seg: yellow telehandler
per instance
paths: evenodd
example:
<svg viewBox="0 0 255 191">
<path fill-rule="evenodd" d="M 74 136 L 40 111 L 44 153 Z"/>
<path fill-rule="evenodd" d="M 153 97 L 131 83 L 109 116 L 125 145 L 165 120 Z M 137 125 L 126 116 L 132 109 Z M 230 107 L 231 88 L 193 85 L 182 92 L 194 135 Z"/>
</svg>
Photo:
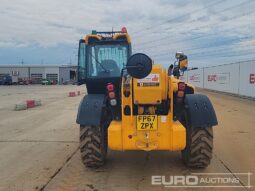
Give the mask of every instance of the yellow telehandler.
<svg viewBox="0 0 255 191">
<path fill-rule="evenodd" d="M 179 80 L 179 76 L 188 67 L 188 61 L 187 56 L 180 52 L 176 52 L 176 63 L 173 70 L 173 75 L 168 76 L 167 71 L 161 65 L 153 64 L 151 58 L 144 54 L 140 53 L 132 55 L 131 46 L 131 39 L 125 27 L 121 31 L 101 32 L 94 31 L 79 42 L 78 67 L 78 85 L 86 84 L 87 93 L 81 101 L 78 111 L 76 122 L 80 125 L 80 148 L 82 160 L 87 167 L 96 168 L 102 166 L 105 162 L 108 148 L 121 151 L 133 150 L 150 151 L 154 150 L 175 151 L 181 151 L 184 164 L 189 167 L 200 168 L 204 168 L 208 166 L 212 157 L 213 143 L 213 126 L 217 125 L 217 118 L 213 107 L 209 99 L 204 95 L 194 94 L 194 86 Z"/>
</svg>

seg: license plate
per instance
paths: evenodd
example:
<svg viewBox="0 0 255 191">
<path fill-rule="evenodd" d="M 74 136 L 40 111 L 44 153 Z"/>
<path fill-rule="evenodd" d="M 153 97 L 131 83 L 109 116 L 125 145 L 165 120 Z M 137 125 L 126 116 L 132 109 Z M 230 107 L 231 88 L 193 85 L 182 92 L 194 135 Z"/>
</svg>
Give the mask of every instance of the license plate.
<svg viewBox="0 0 255 191">
<path fill-rule="evenodd" d="M 137 125 L 137 130 L 157 130 L 158 127 L 156 126 L 158 125 L 157 120 L 157 115 L 137 115 L 136 119 Z"/>
</svg>

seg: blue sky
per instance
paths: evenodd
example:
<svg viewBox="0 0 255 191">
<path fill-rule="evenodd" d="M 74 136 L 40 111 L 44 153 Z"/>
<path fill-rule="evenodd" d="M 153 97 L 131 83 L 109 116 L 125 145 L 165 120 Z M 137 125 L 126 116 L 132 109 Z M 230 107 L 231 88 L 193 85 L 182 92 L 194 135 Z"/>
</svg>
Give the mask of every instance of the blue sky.
<svg viewBox="0 0 255 191">
<path fill-rule="evenodd" d="M 255 13 L 253 13 L 255 6 L 255 0 L 196 0 L 192 1 L 184 0 L 128 0 L 96 0 L 92 1 L 80 0 L 53 0 L 1 0 L 0 5 L 0 64 L 19 64 L 23 61 L 26 64 L 77 64 L 77 52 L 78 40 L 93 29 L 102 30 L 120 29 L 123 25 L 127 27 L 133 41 L 134 52 L 143 52 L 149 55 L 155 62 L 166 66 L 174 62 L 174 55 L 176 51 L 183 51 L 188 55 L 191 67 L 199 67 L 211 65 L 223 64 L 245 60 L 255 59 L 255 42 L 254 29 Z"/>
</svg>

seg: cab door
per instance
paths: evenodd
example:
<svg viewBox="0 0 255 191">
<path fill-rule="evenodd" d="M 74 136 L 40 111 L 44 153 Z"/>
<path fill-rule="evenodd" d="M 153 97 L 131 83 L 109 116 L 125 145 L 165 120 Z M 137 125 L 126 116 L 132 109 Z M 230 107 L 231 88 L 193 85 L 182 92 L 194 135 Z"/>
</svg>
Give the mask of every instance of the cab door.
<svg viewBox="0 0 255 191">
<path fill-rule="evenodd" d="M 86 83 L 87 71 L 86 56 L 86 52 L 87 46 L 85 42 L 85 40 L 81 39 L 79 42 L 78 59 L 78 85 L 81 85 Z"/>
</svg>

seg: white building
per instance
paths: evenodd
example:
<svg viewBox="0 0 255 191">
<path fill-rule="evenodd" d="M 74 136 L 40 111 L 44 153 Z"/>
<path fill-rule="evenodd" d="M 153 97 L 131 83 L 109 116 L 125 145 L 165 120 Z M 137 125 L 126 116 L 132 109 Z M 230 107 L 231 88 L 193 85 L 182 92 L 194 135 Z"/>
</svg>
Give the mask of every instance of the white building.
<svg viewBox="0 0 255 191">
<path fill-rule="evenodd" d="M 61 65 L 63 66 L 55 65 L 0 65 L 0 78 L 5 75 L 8 74 L 13 77 L 13 81 L 15 81 L 19 79 L 29 79 L 34 83 L 41 83 L 42 79 L 54 80 L 60 82 L 60 83 L 71 80 L 75 80 L 76 76 L 77 66 L 71 65 Z"/>
</svg>

